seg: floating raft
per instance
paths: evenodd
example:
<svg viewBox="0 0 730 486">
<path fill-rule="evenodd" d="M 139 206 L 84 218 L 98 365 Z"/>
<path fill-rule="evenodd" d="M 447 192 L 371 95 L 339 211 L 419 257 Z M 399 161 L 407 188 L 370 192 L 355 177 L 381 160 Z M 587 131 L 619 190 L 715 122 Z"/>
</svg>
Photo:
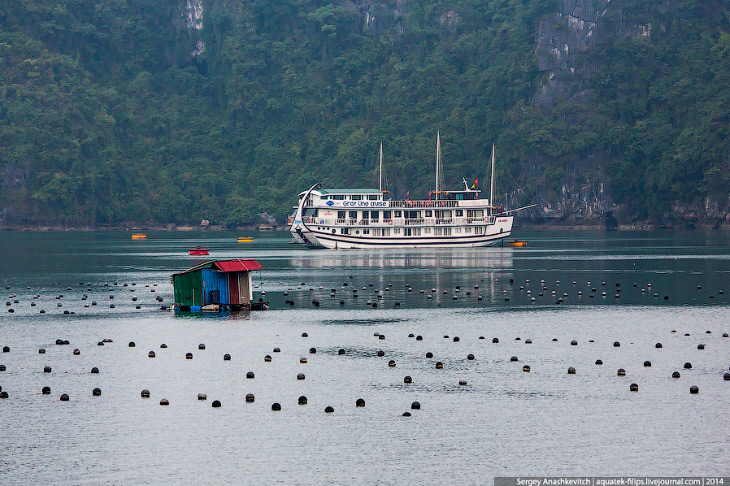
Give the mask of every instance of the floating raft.
<svg viewBox="0 0 730 486">
<path fill-rule="evenodd" d="M 254 240 L 254 238 L 250 236 L 241 236 L 243 237 L 238 237 L 237 241 L 240 242 L 253 242 Z"/>
<path fill-rule="evenodd" d="M 200 247 L 202 246 L 197 246 L 196 248 L 190 249 L 188 250 L 189 255 L 200 256 L 205 255 L 209 255 L 209 249 L 205 248 Z"/>
<path fill-rule="evenodd" d="M 143 233 L 134 233 L 136 234 L 132 234 L 132 239 L 135 240 L 143 240 L 147 238 L 147 235 Z"/>
<path fill-rule="evenodd" d="M 511 240 L 507 243 L 509 247 L 527 247 L 527 241 L 523 240 Z"/>
</svg>

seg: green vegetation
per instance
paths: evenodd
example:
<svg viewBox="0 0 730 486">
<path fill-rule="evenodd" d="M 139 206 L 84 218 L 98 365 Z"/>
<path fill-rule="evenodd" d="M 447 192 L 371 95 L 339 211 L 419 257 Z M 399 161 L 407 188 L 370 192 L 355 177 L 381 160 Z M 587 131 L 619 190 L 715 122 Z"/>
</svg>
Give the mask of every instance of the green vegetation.
<svg viewBox="0 0 730 486">
<path fill-rule="evenodd" d="M 564 96 L 545 109 L 532 102 L 545 74 L 538 72 L 535 51 L 538 21 L 557 9 L 556 0 L 467 0 L 406 2 L 406 11 L 379 15 L 368 28 L 360 13 L 332 2 L 309 0 L 204 0 L 203 30 L 191 33 L 185 26 L 182 0 L 5 0 L 0 8 L 0 215 L 23 224 L 46 223 L 95 226 L 122 222 L 195 223 L 203 219 L 230 226 L 255 222 L 260 211 L 286 215 L 299 192 L 317 181 L 332 186 L 375 186 L 378 144 L 383 140 L 390 187 L 397 195 L 424 195 L 432 186 L 436 129 L 441 129 L 447 185 L 455 187 L 463 177 L 485 183 L 491 142 L 497 142 L 502 166 L 501 183 L 519 185 L 533 198 L 557 203 L 567 177 L 575 177 L 577 164 L 588 165 L 588 179 L 600 171 L 607 179 L 607 192 L 623 207 L 618 220 L 661 219 L 675 201 L 691 203 L 708 196 L 726 204 L 730 185 L 730 18 L 727 1 L 714 0 L 701 7 L 689 0 L 672 0 L 670 9 L 637 0 L 612 2 L 604 22 L 615 26 L 583 60 L 590 74 L 565 84 L 585 97 Z M 641 24 L 654 24 L 650 38 L 624 34 L 618 22 Z M 199 34 L 206 47 L 202 57 L 191 58 Z"/>
</svg>

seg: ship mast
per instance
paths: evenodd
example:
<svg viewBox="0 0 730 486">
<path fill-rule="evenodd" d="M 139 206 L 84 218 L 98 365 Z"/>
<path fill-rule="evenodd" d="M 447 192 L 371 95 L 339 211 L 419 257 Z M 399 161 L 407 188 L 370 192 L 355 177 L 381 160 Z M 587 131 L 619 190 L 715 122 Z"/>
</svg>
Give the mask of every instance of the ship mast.
<svg viewBox="0 0 730 486">
<path fill-rule="evenodd" d="M 382 172 L 383 160 L 383 144 L 381 140 L 379 155 L 379 189 L 382 194 L 383 188 Z"/>
<path fill-rule="evenodd" d="M 491 161 L 491 175 L 490 198 L 490 204 L 493 209 L 495 205 L 494 203 L 495 179 L 495 145 L 493 142 Z"/>
<path fill-rule="evenodd" d="M 439 181 L 439 177 L 441 169 L 441 154 L 440 135 L 440 131 L 437 131 L 437 143 L 436 166 L 436 175 L 435 196 L 435 200 L 438 200 L 439 196 L 440 188 Z"/>
</svg>

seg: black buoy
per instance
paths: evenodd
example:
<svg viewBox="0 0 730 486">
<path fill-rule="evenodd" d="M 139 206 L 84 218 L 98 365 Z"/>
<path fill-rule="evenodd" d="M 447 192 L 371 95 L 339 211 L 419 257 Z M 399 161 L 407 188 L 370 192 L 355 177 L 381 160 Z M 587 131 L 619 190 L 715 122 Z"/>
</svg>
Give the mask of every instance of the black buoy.
<svg viewBox="0 0 730 486">
<path fill-rule="evenodd" d="M 272 357 L 270 355 L 266 355 L 264 358 L 265 363 L 266 362 L 270 362 L 272 361 Z"/>
<path fill-rule="evenodd" d="M 599 359 L 595 361 L 595 364 L 598 365 L 603 365 L 603 364 L 602 360 Z"/>
<path fill-rule="evenodd" d="M 141 397 L 144 398 L 149 398 L 150 396 L 150 391 L 146 389 L 143 389 L 141 392 Z"/>
<path fill-rule="evenodd" d="M 254 394 L 249 393 L 249 394 L 246 395 L 245 400 L 248 403 L 253 403 L 255 400 Z"/>
<path fill-rule="evenodd" d="M 638 392 L 638 384 L 634 383 L 633 382 L 630 386 L 630 391 L 634 392 Z"/>
<path fill-rule="evenodd" d="M 404 417 L 411 417 L 411 413 L 406 411 L 401 415 Z"/>
<path fill-rule="evenodd" d="M 45 395 L 50 395 L 51 393 L 51 388 L 47 386 L 44 386 L 42 389 L 42 394 Z"/>
<path fill-rule="evenodd" d="M 439 361 L 440 362 L 436 362 L 435 367 L 437 369 L 443 369 L 443 363 Z"/>
<path fill-rule="evenodd" d="M 214 400 L 212 403 L 212 407 L 215 408 L 220 408 L 221 406 L 221 402 L 218 400 Z"/>
<path fill-rule="evenodd" d="M 281 409 L 281 405 L 278 403 L 276 402 L 272 404 L 271 409 L 273 411 L 280 411 Z"/>
<path fill-rule="evenodd" d="M 418 401 L 414 401 L 413 403 L 412 401 L 411 408 L 413 410 L 420 410 L 421 406 L 419 402 Z"/>
<path fill-rule="evenodd" d="M 656 349 L 661 349 L 663 347 L 661 343 L 656 343 L 655 346 Z"/>
<path fill-rule="evenodd" d="M 523 372 L 530 372 L 531 370 L 530 366 L 528 365 L 524 365 L 523 368 Z"/>
<path fill-rule="evenodd" d="M 298 404 L 301 405 L 306 405 L 308 401 L 306 396 L 300 396 L 298 399 Z"/>
<path fill-rule="evenodd" d="M 309 354 L 316 354 L 316 348 L 310 348 L 309 352 L 311 353 Z"/>
<path fill-rule="evenodd" d="M 201 350 L 205 350 L 206 348 L 205 349 L 205 344 L 201 343 L 200 345 L 199 343 L 198 349 Z"/>
<path fill-rule="evenodd" d="M 467 360 L 474 360 L 475 358 L 476 357 L 472 354 L 468 354 L 467 356 Z"/>
<path fill-rule="evenodd" d="M 327 406 L 324 411 L 326 412 L 324 413 L 332 413 L 334 412 L 334 408 L 330 406 Z"/>
<path fill-rule="evenodd" d="M 690 387 L 690 394 L 698 394 L 699 392 L 699 387 L 694 385 Z"/>
<path fill-rule="evenodd" d="M 621 369 L 618 369 L 617 374 L 619 376 L 625 376 L 626 373 L 624 369 L 623 368 L 619 368 Z"/>
<path fill-rule="evenodd" d="M 186 353 L 185 358 L 186 359 L 193 359 L 193 354 L 191 352 L 187 352 L 189 353 Z"/>
<path fill-rule="evenodd" d="M 148 356 L 150 358 L 154 358 L 155 356 L 155 352 L 153 351 L 149 351 Z"/>
<path fill-rule="evenodd" d="M 365 407 L 365 400 L 362 398 L 358 398 L 356 401 L 356 407 Z"/>
<path fill-rule="evenodd" d="M 724 373 L 723 377 L 725 381 L 730 381 L 730 373 Z"/>
<path fill-rule="evenodd" d="M 568 370 L 568 374 L 576 374 L 576 369 L 573 367 L 569 367 Z"/>
<path fill-rule="evenodd" d="M 532 344 L 532 340 L 530 339 L 526 339 L 525 342 L 525 344 Z"/>
<path fill-rule="evenodd" d="M 205 393 L 198 393 L 198 395 L 197 397 L 199 401 L 203 401 L 207 400 L 207 394 Z"/>
<path fill-rule="evenodd" d="M 416 338 L 417 341 L 422 341 L 423 339 L 424 338 L 420 335 L 417 335 Z"/>
<path fill-rule="evenodd" d="M 46 352 L 47 351 L 43 348 L 39 348 L 39 354 L 45 354 Z"/>
<path fill-rule="evenodd" d="M 431 352 L 427 352 L 425 356 L 425 357 L 431 359 L 429 358 L 433 358 L 433 353 Z"/>
<path fill-rule="evenodd" d="M 308 333 L 305 332 L 300 335 L 304 338 L 308 337 Z"/>
<path fill-rule="evenodd" d="M 652 365 L 650 361 L 644 361 L 644 364 L 643 362 L 644 367 L 651 367 Z"/>
<path fill-rule="evenodd" d="M 99 388 L 94 388 L 92 392 L 92 396 L 101 396 L 101 389 Z"/>
<path fill-rule="evenodd" d="M 159 404 L 162 406 L 167 406 L 169 405 L 169 401 L 165 398 L 161 399 Z"/>
<path fill-rule="evenodd" d="M 99 369 L 96 367 L 92 367 L 91 371 L 89 371 L 93 374 L 97 374 L 99 373 Z"/>
<path fill-rule="evenodd" d="M 305 379 L 305 375 L 302 373 L 298 373 L 296 377 L 298 381 L 299 380 L 303 380 Z"/>
<path fill-rule="evenodd" d="M 499 339 L 495 337 L 495 338 L 492 339 L 492 343 L 499 343 Z"/>
<path fill-rule="evenodd" d="M 453 339 L 453 342 L 459 342 L 460 340 L 461 339 L 457 336 L 456 335 Z"/>
<path fill-rule="evenodd" d="M 405 376 L 404 379 L 404 384 L 410 384 L 412 383 L 412 379 L 411 376 Z"/>
<path fill-rule="evenodd" d="M 273 352 L 275 353 L 279 353 L 281 351 L 279 347 L 275 347 L 274 349 L 273 347 Z"/>
<path fill-rule="evenodd" d="M 396 362 L 394 360 L 390 360 L 388 364 L 389 367 L 396 367 Z"/>
<path fill-rule="evenodd" d="M 128 343 L 128 347 L 134 347 L 136 346 L 135 342 L 132 341 Z"/>
<path fill-rule="evenodd" d="M 227 353 L 225 355 L 224 353 L 223 360 L 226 361 L 230 361 L 231 359 L 231 355 Z"/>
<path fill-rule="evenodd" d="M 338 351 L 338 355 L 343 355 L 345 354 L 345 350 L 343 349 L 339 349 Z"/>
<path fill-rule="evenodd" d="M 52 369 L 50 366 L 45 366 L 43 370 L 46 373 L 51 373 Z"/>
<path fill-rule="evenodd" d="M 578 344 L 576 340 L 572 340 L 571 343 L 571 345 L 576 346 L 578 345 L 576 344 Z"/>
<path fill-rule="evenodd" d="M 687 361 L 684 365 L 684 369 L 690 369 L 692 368 L 692 364 L 688 362 Z"/>
<path fill-rule="evenodd" d="M 705 345 L 703 344 L 699 344 L 697 347 L 698 350 L 703 350 L 705 349 Z"/>
<path fill-rule="evenodd" d="M 620 342 L 617 341 L 613 343 L 613 346 L 616 347 L 620 347 Z"/>
<path fill-rule="evenodd" d="M 510 359 L 511 362 L 517 362 L 518 360 L 519 359 L 515 356 L 512 356 Z"/>
<path fill-rule="evenodd" d="M 248 371 L 250 372 L 247 372 L 246 377 L 248 379 L 253 379 L 254 377 L 254 373 L 252 371 Z"/>
<path fill-rule="evenodd" d="M 62 394 L 60 397 L 60 401 L 69 401 L 69 399 L 70 399 L 68 394 Z"/>
<path fill-rule="evenodd" d="M 674 371 L 671 376 L 676 379 L 680 378 L 680 373 L 678 371 Z"/>
<path fill-rule="evenodd" d="M 10 352 L 10 348 L 8 346 L 4 346 L 2 350 L 4 354 L 5 353 L 9 353 Z"/>
</svg>

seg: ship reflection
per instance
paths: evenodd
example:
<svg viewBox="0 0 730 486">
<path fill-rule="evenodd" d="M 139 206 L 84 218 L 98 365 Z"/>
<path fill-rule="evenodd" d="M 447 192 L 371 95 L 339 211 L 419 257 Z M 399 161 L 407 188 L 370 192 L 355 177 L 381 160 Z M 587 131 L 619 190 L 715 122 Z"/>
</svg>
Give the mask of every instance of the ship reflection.
<svg viewBox="0 0 730 486">
<path fill-rule="evenodd" d="M 289 264 L 295 268 L 349 268 L 428 269 L 466 269 L 474 271 L 483 270 L 513 270 L 513 248 L 492 247 L 488 248 L 437 250 L 373 250 L 349 250 L 345 251 L 329 250 L 320 250 L 315 252 L 300 254 L 295 258 L 289 259 Z"/>
</svg>

